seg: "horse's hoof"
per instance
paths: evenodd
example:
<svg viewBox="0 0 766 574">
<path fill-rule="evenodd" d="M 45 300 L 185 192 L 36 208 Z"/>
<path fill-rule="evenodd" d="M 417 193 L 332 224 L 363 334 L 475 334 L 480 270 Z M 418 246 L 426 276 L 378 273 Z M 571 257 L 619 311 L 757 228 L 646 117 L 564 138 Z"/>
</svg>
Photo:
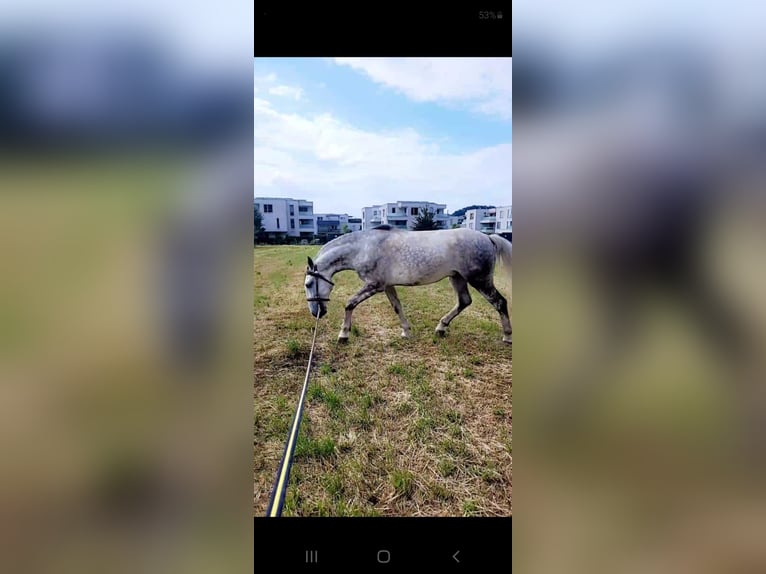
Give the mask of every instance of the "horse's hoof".
<svg viewBox="0 0 766 574">
<path fill-rule="evenodd" d="M 349 339 L 348 337 L 338 337 L 338 343 L 340 344 L 344 344 L 348 343 Z"/>
<path fill-rule="evenodd" d="M 408 339 L 406 338 L 410 338 L 410 333 L 406 332 L 403 331 L 401 334 L 401 338 Z"/>
<path fill-rule="evenodd" d="M 446 335 L 446 330 L 436 330 L 435 332 L 436 336 L 441 337 L 445 337 Z"/>
<path fill-rule="evenodd" d="M 508 337 L 503 337 L 503 342 L 508 344 L 512 344 L 512 339 L 509 335 Z"/>
</svg>

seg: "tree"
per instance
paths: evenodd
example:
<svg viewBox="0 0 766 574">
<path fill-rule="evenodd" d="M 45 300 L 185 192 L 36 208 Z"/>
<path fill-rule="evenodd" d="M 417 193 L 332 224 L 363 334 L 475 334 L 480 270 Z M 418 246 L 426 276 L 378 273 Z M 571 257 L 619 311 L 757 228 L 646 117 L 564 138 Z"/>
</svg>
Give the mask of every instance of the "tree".
<svg viewBox="0 0 766 574">
<path fill-rule="evenodd" d="M 342 227 L 341 232 L 342 234 L 346 234 L 350 232 L 350 230 L 347 224 L 344 223 Z"/>
<path fill-rule="evenodd" d="M 254 205 L 254 243 L 259 235 L 262 233 L 264 229 L 262 225 L 263 217 L 257 205 Z"/>
<path fill-rule="evenodd" d="M 429 230 L 434 230 L 439 229 L 439 225 L 434 218 L 434 212 L 429 210 L 424 209 L 416 218 L 415 224 L 412 229 L 416 231 Z"/>
<path fill-rule="evenodd" d="M 453 224 L 452 225 L 452 229 L 456 229 L 462 227 L 459 224 L 455 223 Z"/>
</svg>

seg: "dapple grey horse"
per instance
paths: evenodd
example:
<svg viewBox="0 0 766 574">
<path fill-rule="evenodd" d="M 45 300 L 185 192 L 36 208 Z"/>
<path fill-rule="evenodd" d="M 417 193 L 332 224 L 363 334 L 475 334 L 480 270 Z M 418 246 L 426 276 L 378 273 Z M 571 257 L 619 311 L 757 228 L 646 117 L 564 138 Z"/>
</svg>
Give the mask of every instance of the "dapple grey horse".
<svg viewBox="0 0 766 574">
<path fill-rule="evenodd" d="M 506 299 L 494 287 L 493 276 L 496 261 L 498 257 L 510 276 L 511 270 L 512 243 L 497 235 L 488 235 L 469 229 L 422 231 L 396 230 L 386 224 L 371 229 L 343 235 L 322 246 L 315 262 L 309 256 L 305 279 L 306 298 L 313 316 L 323 317 L 327 312 L 327 303 L 334 285 L 331 277 L 343 270 L 355 270 L 365 285 L 348 302 L 345 308 L 345 318 L 338 337 L 339 343 L 348 341 L 353 310 L 361 303 L 375 294 L 385 292 L 401 322 L 402 337 L 410 337 L 410 327 L 398 298 L 395 286 L 414 286 L 431 284 L 448 277 L 458 299 L 456 306 L 440 320 L 435 330 L 437 335 L 444 336 L 451 321 L 473 302 L 467 286 L 475 287 L 499 313 L 503 332 L 503 342 L 512 342 L 512 326 Z"/>
</svg>

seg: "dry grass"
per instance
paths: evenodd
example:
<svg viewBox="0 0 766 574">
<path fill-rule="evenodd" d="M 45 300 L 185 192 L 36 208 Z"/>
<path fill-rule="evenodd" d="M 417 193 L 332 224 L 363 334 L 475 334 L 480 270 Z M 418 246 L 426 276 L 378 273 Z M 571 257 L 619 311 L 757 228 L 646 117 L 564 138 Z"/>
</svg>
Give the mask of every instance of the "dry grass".
<svg viewBox="0 0 766 574">
<path fill-rule="evenodd" d="M 320 323 L 310 385 L 284 509 L 286 516 L 486 516 L 511 514 L 512 470 L 511 346 L 503 343 L 499 319 L 495 310 L 472 288 L 473 304 L 454 320 L 445 339 L 438 338 L 432 333 L 438 321 L 455 303 L 456 297 L 447 280 L 434 285 L 398 289 L 404 311 L 412 326 L 412 339 L 401 340 L 399 322 L 386 297 L 378 294 L 355 309 L 353 330 L 347 346 L 336 343 L 345 302 L 362 284 L 351 271 L 338 274 L 327 316 Z M 315 256 L 319 247 L 256 247 L 254 261 L 254 515 L 264 514 L 305 373 L 313 325 L 302 286 L 307 255 Z M 511 283 L 498 268 L 495 284 L 511 303 Z"/>
</svg>

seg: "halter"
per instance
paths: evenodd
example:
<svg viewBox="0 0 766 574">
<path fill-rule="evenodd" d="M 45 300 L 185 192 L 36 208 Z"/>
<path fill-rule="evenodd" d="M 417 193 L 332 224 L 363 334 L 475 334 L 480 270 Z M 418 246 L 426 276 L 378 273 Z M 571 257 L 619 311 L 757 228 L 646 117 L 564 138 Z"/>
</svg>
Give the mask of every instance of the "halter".
<svg viewBox="0 0 766 574">
<path fill-rule="evenodd" d="M 310 275 L 319 279 L 321 279 L 334 286 L 334 282 L 324 276 L 318 272 L 310 270 L 306 272 L 306 275 Z M 308 298 L 305 300 L 309 302 L 314 301 L 329 301 L 329 298 L 323 298 L 319 297 L 318 286 L 318 282 L 315 282 L 316 288 L 315 292 L 317 296 Z"/>
</svg>

